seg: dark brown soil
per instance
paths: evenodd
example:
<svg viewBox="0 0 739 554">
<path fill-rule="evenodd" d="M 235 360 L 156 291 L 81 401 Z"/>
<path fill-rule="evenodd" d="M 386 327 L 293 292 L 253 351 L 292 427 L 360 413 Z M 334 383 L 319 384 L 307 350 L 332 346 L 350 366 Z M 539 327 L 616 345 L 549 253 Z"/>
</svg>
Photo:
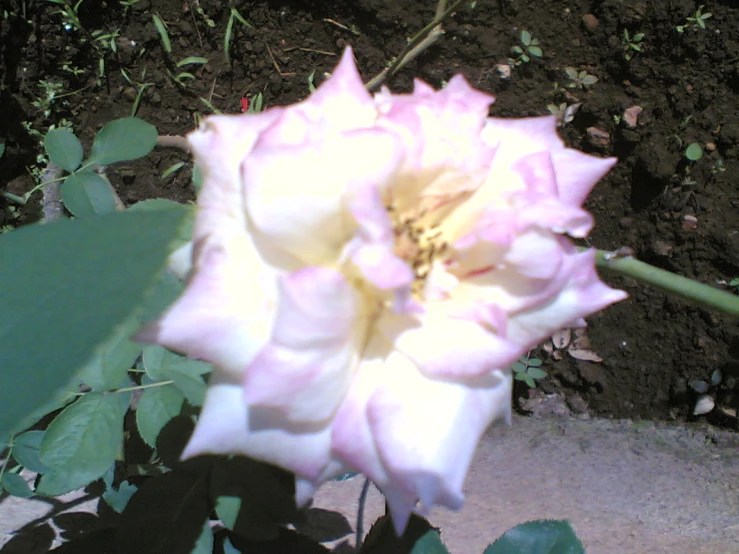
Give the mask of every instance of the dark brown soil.
<svg viewBox="0 0 739 554">
<path fill-rule="evenodd" d="M 577 149 L 620 158 L 618 165 L 587 201 L 598 222 L 589 242 L 604 250 L 630 246 L 641 260 L 715 286 L 739 276 L 739 7 L 731 0 L 705 2 L 705 29 L 686 23 L 698 6 L 691 0 L 531 0 L 478 0 L 474 8 L 460 11 L 444 25 L 447 35 L 388 83 L 395 91 L 406 91 L 417 76 L 438 87 L 459 71 L 475 86 L 495 94 L 494 116 L 516 117 L 547 114 L 547 105 L 583 102 L 573 121 L 562 128 L 562 136 Z M 318 85 L 346 45 L 353 45 L 361 72 L 368 79 L 378 73 L 433 16 L 434 3 L 411 0 L 353 0 L 233 1 L 233 6 L 253 25 L 249 30 L 235 23 L 230 67 L 223 56 L 224 35 L 230 11 L 226 1 L 201 0 L 199 5 L 214 25 L 196 11 L 197 0 L 142 0 L 127 10 L 117 2 L 83 1 L 78 10 L 83 29 L 66 31 L 58 5 L 37 1 L 5 0 L 8 17 L 2 21 L 0 127 L 7 149 L 0 163 L 0 185 L 17 195 L 33 185 L 27 174 L 40 152 L 35 134 L 66 118 L 86 144 L 104 122 L 130 115 L 137 88 L 122 77 L 123 69 L 134 82 L 147 83 L 137 115 L 156 125 L 161 134 L 184 134 L 210 111 L 202 97 L 222 112 L 240 112 L 242 99 L 263 92 L 265 106 L 291 103 L 306 96 L 311 73 Z M 735 321 L 672 299 L 633 282 L 615 278 L 614 284 L 629 291 L 632 298 L 592 318 L 588 334 L 593 349 L 604 359 L 599 363 L 579 361 L 568 355 L 544 361 L 550 376 L 540 383 L 540 390 L 565 392 L 570 410 L 619 418 L 690 419 L 695 399 L 686 383 L 692 379 L 708 379 L 717 368 L 723 372 L 723 383 L 713 391 L 721 407 L 707 416 L 712 422 L 736 428 L 732 410 L 739 408 L 739 329 Z M 187 156 L 176 150 L 157 150 L 143 161 L 118 165 L 110 176 L 125 204 L 157 196 L 186 202 L 193 199 L 189 165 L 164 180 L 160 174 Z M 179 87 L 171 81 L 152 15 L 157 13 L 168 26 L 174 63 L 190 55 L 209 59 L 205 66 L 187 66 L 196 78 Z M 523 28 L 540 41 L 544 57 L 513 68 L 511 79 L 502 79 L 495 65 L 506 62 Z M 66 96 L 54 100 L 46 117 L 37 106 L 41 80 L 58 82 Z M 566 66 L 598 77 L 598 82 L 589 88 L 567 88 Z M 622 41 L 624 31 L 644 34 L 641 51 L 626 61 Z M 32 206 L 15 215 L 0 203 L 0 226 L 33 220 Z M 116 51 L 92 44 L 97 30 L 119 33 Z M 686 145 L 698 141 L 706 150 L 701 160 L 690 164 L 683 155 Z M 643 109 L 633 129 L 618 119 L 633 105 Z M 102 78 L 96 79 L 101 56 L 105 62 Z M 85 71 L 75 77 L 64 65 Z M 522 387 L 517 393 L 522 399 L 529 393 Z"/>
</svg>

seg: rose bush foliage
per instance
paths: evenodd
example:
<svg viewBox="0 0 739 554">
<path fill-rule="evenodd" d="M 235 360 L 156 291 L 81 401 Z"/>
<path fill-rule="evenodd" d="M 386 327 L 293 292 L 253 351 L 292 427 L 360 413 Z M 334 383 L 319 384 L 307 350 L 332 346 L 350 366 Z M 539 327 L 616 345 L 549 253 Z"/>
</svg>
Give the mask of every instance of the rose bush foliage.
<svg viewBox="0 0 739 554">
<path fill-rule="evenodd" d="M 187 138 L 205 181 L 198 198 L 192 243 L 173 255 L 172 265 L 188 283 L 184 294 L 161 319 L 140 332 L 140 338 L 212 363 L 214 368 L 202 414 L 183 456 L 211 453 L 243 454 L 295 472 L 298 501 L 304 503 L 325 480 L 352 469 L 366 474 L 385 494 L 397 528 L 402 530 L 412 510 L 439 504 L 454 508 L 461 507 L 463 481 L 478 440 L 492 421 L 510 419 L 512 378 L 509 368 L 521 355 L 560 328 L 584 325 L 584 317 L 626 296 L 598 280 L 592 251 L 579 252 L 568 237 L 586 237 L 594 221 L 581 205 L 591 189 L 615 162 L 566 148 L 556 134 L 555 117 L 500 119 L 487 117 L 494 98 L 474 89 L 458 74 L 440 92 L 417 80 L 412 94 L 367 93 L 348 49 L 332 76 L 304 102 L 255 114 L 210 116 Z"/>
</svg>

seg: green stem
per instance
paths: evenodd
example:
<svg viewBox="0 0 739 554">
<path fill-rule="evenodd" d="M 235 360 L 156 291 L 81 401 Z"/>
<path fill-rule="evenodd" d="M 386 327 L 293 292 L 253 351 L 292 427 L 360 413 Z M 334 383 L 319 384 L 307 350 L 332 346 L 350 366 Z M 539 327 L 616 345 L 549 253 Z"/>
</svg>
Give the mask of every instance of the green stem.
<svg viewBox="0 0 739 554">
<path fill-rule="evenodd" d="M 172 380 L 168 380 L 144 385 L 139 385 L 135 386 L 116 389 L 113 392 L 117 393 L 134 391 L 163 386 L 169 385 L 175 382 Z"/>
<path fill-rule="evenodd" d="M 9 192 L 0 189 L 0 195 L 10 201 L 19 205 L 25 205 L 26 203 L 25 199 Z"/>
<path fill-rule="evenodd" d="M 735 317 L 739 317 L 739 296 L 647 264 L 630 257 L 619 257 L 613 253 L 597 249 L 596 256 L 596 263 L 597 267 L 611 271 L 647 284 L 705 308 L 715 309 Z"/>
</svg>

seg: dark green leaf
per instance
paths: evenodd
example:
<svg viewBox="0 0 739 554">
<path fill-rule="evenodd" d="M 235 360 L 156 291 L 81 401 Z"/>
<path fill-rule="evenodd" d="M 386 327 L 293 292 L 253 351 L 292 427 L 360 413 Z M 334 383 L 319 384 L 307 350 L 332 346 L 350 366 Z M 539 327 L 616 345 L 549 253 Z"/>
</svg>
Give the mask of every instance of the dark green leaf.
<svg viewBox="0 0 739 554">
<path fill-rule="evenodd" d="M 71 175 L 64 181 L 61 188 L 62 194 L 62 200 L 66 208 L 75 216 L 79 218 L 110 213 L 116 211 L 116 201 L 112 187 L 108 181 L 99 175 L 89 170 L 85 170 Z"/>
<path fill-rule="evenodd" d="M 428 530 L 421 538 L 417 540 L 412 549 L 410 554 L 449 554 L 448 550 L 443 543 L 438 532 L 434 530 Z"/>
<path fill-rule="evenodd" d="M 33 492 L 24 478 L 18 474 L 5 471 L 0 482 L 0 486 L 11 495 L 16 497 L 27 498 L 33 496 Z"/>
<path fill-rule="evenodd" d="M 42 477 L 37 490 L 38 494 L 56 496 L 83 486 L 101 477 L 115 461 L 119 453 L 123 438 L 123 418 L 127 410 L 131 393 L 104 394 L 96 393 L 88 393 L 75 403 L 67 407 L 49 426 L 42 442 L 40 452 L 41 461 L 52 469 Z"/>
<path fill-rule="evenodd" d="M 359 552 L 361 554 L 419 554 L 423 553 L 436 554 L 448 554 L 447 550 L 438 538 L 438 533 L 423 517 L 412 514 L 402 536 L 398 537 L 390 516 L 383 516 L 374 523 Z M 427 550 L 416 550 L 416 546 L 429 549 Z M 428 534 L 437 535 L 436 539 Z"/>
<path fill-rule="evenodd" d="M 141 436 L 146 443 L 153 447 L 155 446 L 157 437 L 162 428 L 173 418 L 179 414 L 185 398 L 179 390 L 170 384 L 146 389 L 140 399 L 136 412 L 136 421 Z"/>
<path fill-rule="evenodd" d="M 80 166 L 83 156 L 83 148 L 78 138 L 68 129 L 57 128 L 49 131 L 44 138 L 44 146 L 49 157 L 52 162 L 68 172 L 72 172 Z"/>
<path fill-rule="evenodd" d="M 210 486 L 210 495 L 216 507 L 216 512 L 226 526 L 241 536 L 254 540 L 270 540 L 277 537 L 280 524 L 296 521 L 300 516 L 295 504 L 293 488 L 287 488 L 280 480 L 280 470 L 262 463 L 243 457 L 235 457 L 228 459 L 218 459 L 213 468 Z"/>
<path fill-rule="evenodd" d="M 80 536 L 74 538 L 51 551 L 51 554 L 101 554 L 114 552 L 113 547 L 115 532 L 115 528 L 111 527 L 107 527 L 87 532 Z"/>
<path fill-rule="evenodd" d="M 188 209 L 188 216 L 183 223 L 181 227 L 176 240 L 173 245 L 173 249 L 178 248 L 188 242 L 192 239 L 195 210 L 193 206 L 189 205 L 185 206 L 179 203 L 164 199 L 150 199 L 132 205 L 128 210 L 139 211 L 151 211 L 172 209 L 177 210 Z"/>
<path fill-rule="evenodd" d="M 194 549 L 212 508 L 207 493 L 207 473 L 194 473 L 182 471 L 174 471 L 149 479 L 131 498 L 123 514 L 116 538 L 116 553 L 161 554 L 188 553 Z"/>
<path fill-rule="evenodd" d="M 137 487 L 127 481 L 123 481 L 120 485 L 118 489 L 109 488 L 103 495 L 103 498 L 116 512 L 121 513 L 123 512 L 130 499 L 137 490 Z"/>
<path fill-rule="evenodd" d="M 194 421 L 189 417 L 181 415 L 175 417 L 166 424 L 157 437 L 156 448 L 164 465 L 170 468 L 177 467 L 180 463 L 180 458 L 182 453 L 194 430 Z"/>
<path fill-rule="evenodd" d="M 26 226 L 0 235 L 0 312 L 13 315 L 0 320 L 0 440 L 16 426 L 21 418 L 49 400 L 91 356 L 97 346 L 104 342 L 111 332 L 137 308 L 166 262 L 170 243 L 187 213 L 186 208 L 148 213 L 124 212 L 86 219 L 67 220 L 51 224 Z"/>
<path fill-rule="evenodd" d="M 483 554 L 585 554 L 584 548 L 567 521 L 543 520 L 537 520 L 518 525 L 508 531 L 492 544 L 487 547 Z"/>
<path fill-rule="evenodd" d="M 223 554 L 242 554 L 242 551 L 236 548 L 231 542 L 228 537 L 224 539 L 223 546 Z"/>
<path fill-rule="evenodd" d="M 157 131 L 155 127 L 142 119 L 131 117 L 110 121 L 98 132 L 94 139 L 90 158 L 85 164 L 107 165 L 117 162 L 137 159 L 149 154 L 156 144 L 157 136 Z"/>
<path fill-rule="evenodd" d="M 19 464 L 31 471 L 38 473 L 44 473 L 49 470 L 41 461 L 39 455 L 39 451 L 45 432 L 40 430 L 32 430 L 17 436 L 13 439 L 12 455 Z"/>
</svg>

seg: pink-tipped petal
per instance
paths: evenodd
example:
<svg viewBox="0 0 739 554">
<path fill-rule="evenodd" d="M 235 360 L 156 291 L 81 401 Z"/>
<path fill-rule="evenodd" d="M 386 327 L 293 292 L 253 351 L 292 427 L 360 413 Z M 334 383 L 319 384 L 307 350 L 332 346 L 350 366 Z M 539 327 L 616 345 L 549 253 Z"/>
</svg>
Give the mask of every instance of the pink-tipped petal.
<svg viewBox="0 0 739 554">
<path fill-rule="evenodd" d="M 206 241 L 184 293 L 161 319 L 147 325 L 138 333 L 137 339 L 145 342 L 156 343 L 194 358 L 210 362 L 236 375 L 240 375 L 269 338 L 270 326 L 273 319 L 277 293 L 276 280 L 278 273 L 264 264 L 245 234 L 224 242 Z"/>
<path fill-rule="evenodd" d="M 508 419 L 510 415 L 512 379 L 507 372 L 494 372 L 471 387 L 427 378 L 402 354 L 394 352 L 381 364 L 369 362 L 372 367 L 360 368 L 355 387 L 338 415 L 333 435 L 333 449 L 335 454 L 352 461 L 356 467 L 371 478 L 386 495 L 396 527 L 401 532 L 419 500 L 427 507 L 438 504 L 457 509 L 461 506 L 463 482 L 477 442 L 488 425 L 496 419 Z"/>
<path fill-rule="evenodd" d="M 239 454 L 282 467 L 310 481 L 318 480 L 331 461 L 331 431 L 328 425 L 303 428 L 300 433 L 295 433 L 286 422 L 273 418 L 269 427 L 262 425 L 257 429 L 253 429 L 250 406 L 244 401 L 241 383 L 235 383 L 233 377 L 216 369 L 210 381 L 204 405 L 194 432 L 181 456 L 186 459 L 205 454 Z"/>
<path fill-rule="evenodd" d="M 557 330 L 567 327 L 573 322 L 602 309 L 609 305 L 627 298 L 627 293 L 609 287 L 600 280 L 595 269 L 595 250 L 578 253 L 567 258 L 566 273 L 568 277 L 567 283 L 555 297 L 537 307 L 519 313 L 509 319 L 508 335 L 511 339 L 527 347 L 533 346 Z"/>
<path fill-rule="evenodd" d="M 486 325 L 481 325 L 479 320 L 464 318 L 452 312 L 448 303 L 429 303 L 424 314 L 417 316 L 398 315 L 390 313 L 383 315 L 376 323 L 377 330 L 401 352 L 416 364 L 420 371 L 431 378 L 459 381 L 472 380 L 489 374 L 496 369 L 509 366 L 524 353 L 523 349 Z"/>
<path fill-rule="evenodd" d="M 358 350 L 363 341 L 366 323 L 359 315 L 360 301 L 359 295 L 346 281 L 342 275 L 334 270 L 319 268 L 307 268 L 282 278 L 280 285 L 279 303 L 271 339 L 250 364 L 244 375 L 245 398 L 251 405 L 274 409 L 290 421 L 314 422 L 329 419 L 343 398 L 352 376 L 352 369 L 358 362 Z"/>
<path fill-rule="evenodd" d="M 556 171 L 560 198 L 564 203 L 577 207 L 582 206 L 585 199 L 597 182 L 604 177 L 617 162 L 617 158 L 600 158 L 586 154 L 573 149 L 564 149 L 552 152 L 552 156 Z"/>
</svg>

